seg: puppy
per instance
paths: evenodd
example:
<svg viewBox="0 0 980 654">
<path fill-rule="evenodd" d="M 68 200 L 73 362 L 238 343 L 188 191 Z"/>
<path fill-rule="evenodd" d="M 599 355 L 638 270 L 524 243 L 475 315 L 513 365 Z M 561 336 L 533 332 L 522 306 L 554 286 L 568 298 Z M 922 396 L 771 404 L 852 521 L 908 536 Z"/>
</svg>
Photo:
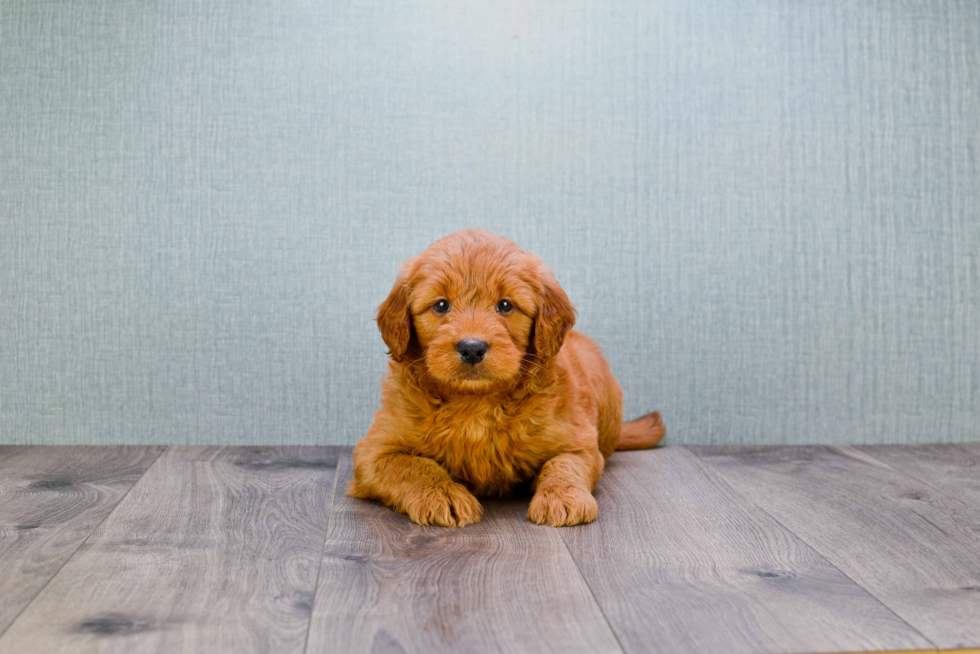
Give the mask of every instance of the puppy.
<svg viewBox="0 0 980 654">
<path fill-rule="evenodd" d="M 367 433 L 355 447 L 349 496 L 379 500 L 419 524 L 459 527 L 479 522 L 483 510 L 476 497 L 505 497 L 520 484 L 530 482 L 533 493 L 527 516 L 534 523 L 566 527 L 595 520 L 598 508 L 592 492 L 604 469 L 604 461 L 614 450 L 653 447 L 666 432 L 657 412 L 628 423 L 622 423 L 622 392 L 598 346 L 585 335 L 571 330 L 576 312 L 554 277 L 536 256 L 520 250 L 513 242 L 483 230 L 465 230 L 441 239 L 404 264 L 390 295 L 379 308 L 377 322 L 390 354 L 389 373 L 382 385 L 382 403 Z"/>
</svg>

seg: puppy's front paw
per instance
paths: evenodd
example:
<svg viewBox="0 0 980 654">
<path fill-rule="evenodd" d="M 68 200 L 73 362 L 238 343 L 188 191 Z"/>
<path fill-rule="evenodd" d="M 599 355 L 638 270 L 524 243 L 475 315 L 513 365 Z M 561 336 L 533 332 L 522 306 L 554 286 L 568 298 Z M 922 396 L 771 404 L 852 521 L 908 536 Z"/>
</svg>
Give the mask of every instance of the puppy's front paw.
<svg viewBox="0 0 980 654">
<path fill-rule="evenodd" d="M 596 518 L 598 509 L 597 503 L 591 493 L 583 488 L 539 488 L 532 499 L 527 515 L 530 520 L 540 525 L 550 525 L 555 527 L 576 525 L 591 522 Z"/>
<path fill-rule="evenodd" d="M 421 525 L 433 525 L 449 527 L 460 527 L 479 522 L 482 512 L 482 507 L 476 498 L 461 484 L 454 483 L 421 489 L 405 501 L 405 512 L 412 521 Z"/>
</svg>

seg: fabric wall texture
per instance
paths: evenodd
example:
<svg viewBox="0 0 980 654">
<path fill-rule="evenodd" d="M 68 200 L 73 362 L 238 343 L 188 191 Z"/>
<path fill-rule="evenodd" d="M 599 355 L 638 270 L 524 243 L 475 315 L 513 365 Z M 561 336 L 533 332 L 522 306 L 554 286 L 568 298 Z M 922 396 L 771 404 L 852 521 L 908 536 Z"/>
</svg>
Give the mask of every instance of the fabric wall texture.
<svg viewBox="0 0 980 654">
<path fill-rule="evenodd" d="M 450 231 L 478 225 L 508 236 L 547 261 L 579 310 L 579 327 L 600 342 L 625 392 L 627 415 L 662 409 L 672 443 L 727 444 L 950 442 L 980 440 L 980 3 L 956 2 L 746 0 L 663 2 L 642 0 L 409 2 L 401 0 L 114 0 L 0 3 L 0 443 L 353 444 L 370 422 L 387 358 L 373 315 L 392 285 L 399 263 Z"/>
</svg>

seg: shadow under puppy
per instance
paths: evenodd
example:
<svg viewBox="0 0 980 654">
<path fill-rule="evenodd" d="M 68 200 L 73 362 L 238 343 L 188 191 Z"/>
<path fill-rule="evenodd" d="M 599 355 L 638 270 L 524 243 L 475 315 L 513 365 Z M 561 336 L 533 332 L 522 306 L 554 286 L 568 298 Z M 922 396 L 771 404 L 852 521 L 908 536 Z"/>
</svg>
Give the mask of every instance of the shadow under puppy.
<svg viewBox="0 0 980 654">
<path fill-rule="evenodd" d="M 390 294 L 379 309 L 377 323 L 390 352 L 389 374 L 382 384 L 382 403 L 367 433 L 353 450 L 354 474 L 347 493 L 354 497 L 379 500 L 419 524 L 458 527 L 478 522 L 483 510 L 476 496 L 504 497 L 520 484 L 531 481 L 534 493 L 527 517 L 537 524 L 568 526 L 594 521 L 598 508 L 592 492 L 603 471 L 605 459 L 615 450 L 652 447 L 665 435 L 664 427 L 657 412 L 628 423 L 622 423 L 622 392 L 598 346 L 585 335 L 572 330 L 576 313 L 563 290 L 538 257 L 520 250 L 513 242 L 483 230 L 465 230 L 445 237 L 405 263 Z"/>
</svg>

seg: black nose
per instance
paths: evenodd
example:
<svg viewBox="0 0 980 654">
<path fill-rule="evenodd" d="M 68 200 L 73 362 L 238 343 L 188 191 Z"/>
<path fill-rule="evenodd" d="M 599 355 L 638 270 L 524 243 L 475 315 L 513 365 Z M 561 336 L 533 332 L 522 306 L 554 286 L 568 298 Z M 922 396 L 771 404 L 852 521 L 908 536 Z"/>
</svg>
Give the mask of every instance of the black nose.
<svg viewBox="0 0 980 654">
<path fill-rule="evenodd" d="M 457 350 L 462 360 L 468 364 L 474 365 L 482 361 L 488 349 L 488 343 L 477 340 L 465 340 L 457 343 Z"/>
</svg>

